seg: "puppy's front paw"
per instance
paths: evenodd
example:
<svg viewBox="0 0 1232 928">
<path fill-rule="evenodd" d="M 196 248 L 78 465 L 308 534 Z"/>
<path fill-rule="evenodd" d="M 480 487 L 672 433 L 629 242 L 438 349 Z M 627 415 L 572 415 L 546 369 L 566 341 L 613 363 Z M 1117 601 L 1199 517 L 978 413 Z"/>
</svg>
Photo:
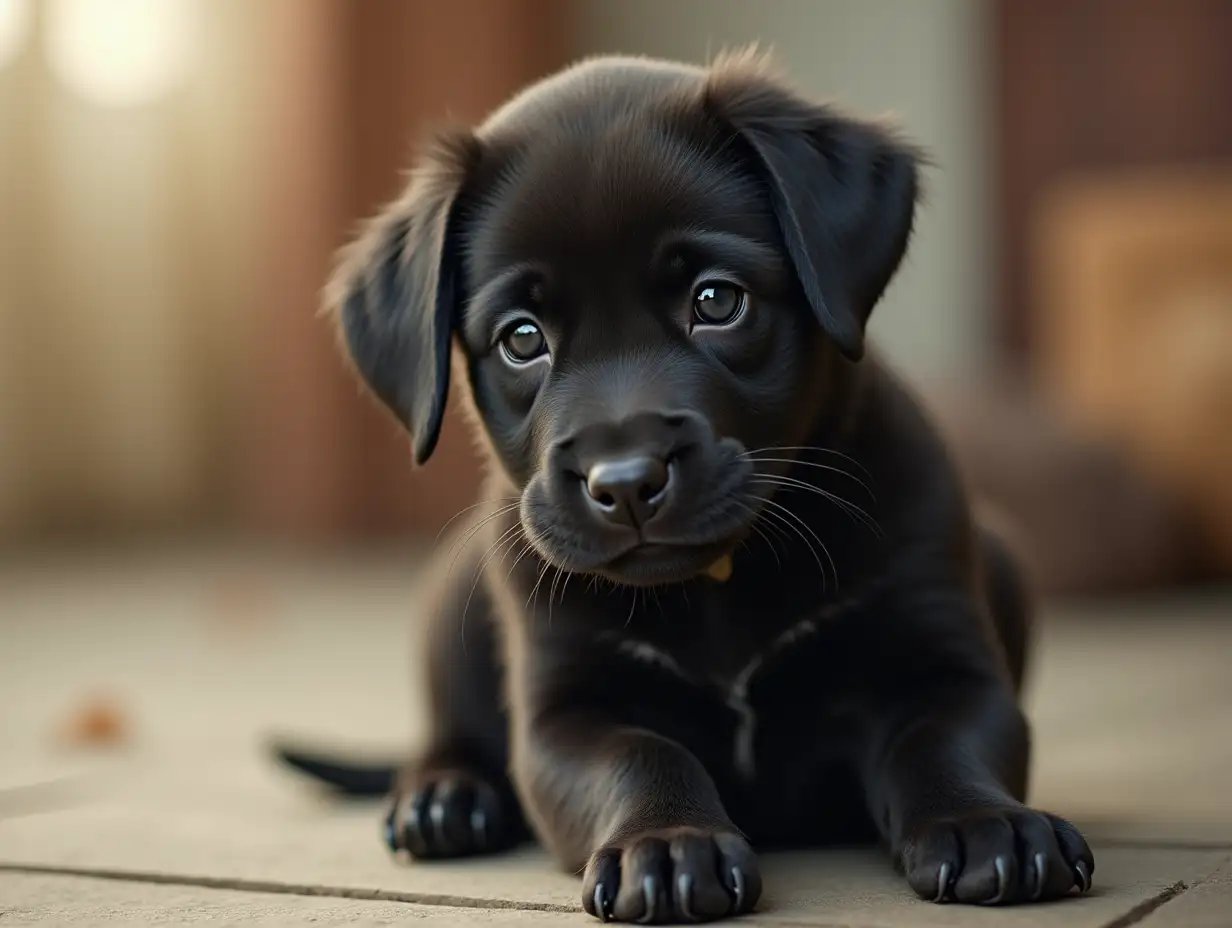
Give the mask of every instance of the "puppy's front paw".
<svg viewBox="0 0 1232 928">
<path fill-rule="evenodd" d="M 761 878 L 756 858 L 746 841 L 737 834 L 684 827 L 647 832 L 595 851 L 585 870 L 583 885 L 583 906 L 588 913 L 601 919 L 654 924 L 699 922 L 750 912 L 761 894 Z"/>
<path fill-rule="evenodd" d="M 516 842 L 516 815 L 499 791 L 481 776 L 467 771 L 418 772 L 403 779 L 385 821 L 385 839 L 391 851 L 407 851 L 413 857 L 423 859 L 455 858 L 490 853 L 505 849 Z"/>
<path fill-rule="evenodd" d="M 961 903 L 994 905 L 1032 902 L 1062 897 L 1075 888 L 1084 893 L 1090 888 L 1094 866 L 1093 855 L 1079 831 L 1066 820 L 1020 806 L 1001 809 L 981 809 L 921 823 L 910 829 L 898 856 L 912 889 L 923 898 L 938 902 L 956 901 Z"/>
</svg>

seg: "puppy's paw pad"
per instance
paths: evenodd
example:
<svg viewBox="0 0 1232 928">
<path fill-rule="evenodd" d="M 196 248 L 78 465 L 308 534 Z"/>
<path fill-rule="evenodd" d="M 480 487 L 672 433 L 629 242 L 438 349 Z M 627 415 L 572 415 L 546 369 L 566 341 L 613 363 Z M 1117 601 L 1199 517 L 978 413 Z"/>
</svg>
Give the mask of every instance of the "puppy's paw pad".
<svg viewBox="0 0 1232 928">
<path fill-rule="evenodd" d="M 583 884 L 583 905 L 586 911 L 601 920 L 655 924 L 696 923 L 751 912 L 761 893 L 761 876 L 754 854 L 746 842 L 736 834 L 691 828 L 650 831 L 598 850 L 586 867 Z"/>
<path fill-rule="evenodd" d="M 495 852 L 509 846 L 513 841 L 511 817 L 497 790 L 481 776 L 461 770 L 413 776 L 400 788 L 385 819 L 384 838 L 391 852 L 407 851 L 413 858 L 438 859 L 471 856 Z"/>
<path fill-rule="evenodd" d="M 992 905 L 1034 902 L 1059 898 L 1076 889 L 1082 893 L 1090 889 L 1095 864 L 1090 849 L 1075 827 L 1063 819 L 1018 806 L 997 810 L 984 809 L 923 823 L 912 829 L 900 852 L 900 860 L 910 885 L 919 896 L 932 901 Z"/>
</svg>

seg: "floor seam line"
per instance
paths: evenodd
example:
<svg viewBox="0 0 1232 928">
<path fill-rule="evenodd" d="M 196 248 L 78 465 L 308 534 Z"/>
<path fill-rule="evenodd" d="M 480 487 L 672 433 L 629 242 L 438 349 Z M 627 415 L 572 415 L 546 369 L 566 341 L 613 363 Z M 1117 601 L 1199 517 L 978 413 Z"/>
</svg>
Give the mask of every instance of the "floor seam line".
<svg viewBox="0 0 1232 928">
<path fill-rule="evenodd" d="M 1128 928 L 1141 922 L 1151 914 L 1166 904 L 1213 878 L 1232 862 L 1232 856 L 1224 858 L 1210 871 L 1188 883 L 1183 879 L 1162 890 L 1153 897 L 1142 902 L 1112 921 L 1106 924 L 1101 928 Z"/>
<path fill-rule="evenodd" d="M 1232 840 L 1213 839 L 1209 840 L 1183 840 L 1138 838 L 1101 839 L 1097 836 L 1090 841 L 1096 848 L 1161 850 L 1166 851 L 1232 851 Z"/>
<path fill-rule="evenodd" d="M 1104 924 L 1101 928 L 1128 928 L 1139 923 L 1148 916 L 1172 900 L 1182 895 L 1190 889 L 1192 885 L 1180 880 L 1165 888 L 1155 895 L 1139 903 L 1123 914 Z"/>
<path fill-rule="evenodd" d="M 580 906 L 576 906 L 440 894 L 289 883 L 238 878 L 193 876 L 144 871 L 102 868 L 85 868 L 0 862 L 0 873 L 74 877 L 156 885 L 181 886 L 280 895 L 405 903 L 413 905 L 481 909 L 576 913 L 583 911 Z"/>
</svg>

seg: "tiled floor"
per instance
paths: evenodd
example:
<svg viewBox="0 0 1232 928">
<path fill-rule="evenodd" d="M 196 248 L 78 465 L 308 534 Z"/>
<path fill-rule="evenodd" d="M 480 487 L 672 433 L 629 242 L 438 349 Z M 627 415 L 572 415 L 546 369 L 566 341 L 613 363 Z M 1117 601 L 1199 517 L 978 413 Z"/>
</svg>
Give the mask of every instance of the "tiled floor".
<svg viewBox="0 0 1232 928">
<path fill-rule="evenodd" d="M 578 904 L 579 885 L 532 850 L 481 864 L 395 866 L 377 839 L 377 806 L 334 806 L 265 760 L 261 743 L 276 730 L 318 736 L 358 749 L 397 752 L 416 721 L 409 695 L 410 620 L 416 609 L 414 572 L 389 559 L 299 565 L 198 558 L 124 564 L 77 563 L 0 568 L 0 924 L 237 922 L 385 924 L 419 918 L 442 924 L 589 924 Z M 874 851 L 843 851 L 775 856 L 766 861 L 766 902 L 752 924 L 833 926 L 1054 925 L 1058 926 L 1232 926 L 1232 598 L 1224 596 L 1050 609 L 1029 702 L 1037 727 L 1036 803 L 1079 820 L 1097 847 L 1097 889 L 1088 897 L 1039 908 L 977 910 L 917 903 Z M 127 746 L 111 750 L 74 749 L 63 743 L 63 725 L 81 705 L 102 696 L 117 702 L 131 731 Z"/>
</svg>

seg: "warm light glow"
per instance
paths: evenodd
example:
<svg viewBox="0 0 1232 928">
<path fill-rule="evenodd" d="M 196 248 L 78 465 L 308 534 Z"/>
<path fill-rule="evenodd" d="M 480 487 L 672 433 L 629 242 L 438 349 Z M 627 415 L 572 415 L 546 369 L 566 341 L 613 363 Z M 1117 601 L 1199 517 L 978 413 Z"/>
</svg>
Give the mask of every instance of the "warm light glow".
<svg viewBox="0 0 1232 928">
<path fill-rule="evenodd" d="M 0 68 L 4 67 L 17 58 L 28 36 L 31 16 L 30 0 L 0 0 Z"/>
<path fill-rule="evenodd" d="M 46 0 L 47 20 L 46 32 L 48 65 L 67 87 L 94 103 L 109 106 L 137 106 L 152 103 L 174 91 L 185 78 L 189 69 L 196 22 L 196 0 Z"/>
</svg>

